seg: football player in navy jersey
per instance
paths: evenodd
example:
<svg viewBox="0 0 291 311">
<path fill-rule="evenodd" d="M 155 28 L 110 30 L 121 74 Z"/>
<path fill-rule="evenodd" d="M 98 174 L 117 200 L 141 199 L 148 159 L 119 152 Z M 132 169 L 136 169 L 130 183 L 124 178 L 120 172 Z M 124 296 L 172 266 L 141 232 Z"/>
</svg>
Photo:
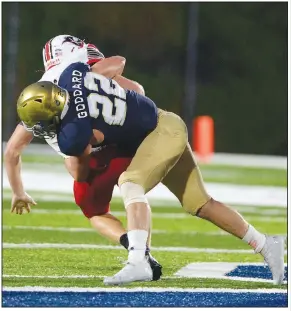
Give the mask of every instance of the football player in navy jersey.
<svg viewBox="0 0 291 311">
<path fill-rule="evenodd" d="M 39 82 L 26 87 L 18 99 L 17 108 L 19 117 L 36 136 L 57 134 L 60 150 L 64 153 L 73 157 L 80 163 L 78 174 L 84 178 L 88 173 L 88 161 L 93 142 L 100 144 L 114 144 L 121 148 L 133 148 L 135 154 L 129 166 L 121 175 L 118 182 L 127 213 L 127 220 L 129 247 L 128 261 L 125 267 L 114 276 L 105 278 L 104 283 L 108 285 L 123 284 L 135 281 L 152 280 L 152 272 L 145 256 L 146 243 L 150 226 L 150 208 L 145 194 L 162 181 L 176 196 L 185 210 L 191 214 L 207 220 L 249 244 L 256 252 L 261 254 L 270 267 L 275 284 L 282 284 L 284 276 L 284 239 L 276 236 L 268 236 L 261 233 L 243 219 L 241 215 L 222 203 L 215 200 L 206 192 L 200 172 L 189 144 L 186 125 L 178 115 L 158 109 L 152 100 L 133 91 L 124 90 L 102 68 L 94 73 L 90 72 L 88 65 L 79 62 L 68 66 L 60 77 L 58 86 L 48 82 Z"/>
<path fill-rule="evenodd" d="M 126 231 L 120 221 L 110 213 L 110 203 L 114 187 L 117 183 L 120 175 L 129 165 L 133 156 L 132 152 L 125 149 L 119 149 L 114 145 L 106 145 L 94 149 L 89 161 L 90 173 L 87 179 L 81 182 L 76 180 L 80 177 L 77 174 L 78 168 L 75 164 L 72 157 L 67 156 L 60 151 L 58 144 L 57 137 L 52 137 L 46 136 L 45 140 L 54 150 L 64 158 L 64 162 L 69 172 L 75 180 L 74 181 L 73 190 L 76 204 L 80 207 L 83 213 L 90 221 L 93 227 L 102 235 L 128 248 L 128 239 Z M 132 89 L 141 94 L 145 94 L 142 86 L 136 82 L 121 76 L 125 59 L 119 56 L 106 58 L 93 44 L 88 44 L 76 37 L 69 35 L 60 35 L 53 38 L 46 43 L 43 49 L 43 59 L 45 72 L 40 81 L 44 80 L 57 83 L 62 72 L 69 64 L 78 60 L 88 64 L 94 71 L 94 66 L 98 65 L 98 69 L 106 70 L 107 73 L 114 75 L 116 80 L 125 87 Z M 36 204 L 34 200 L 25 192 L 21 177 L 20 156 L 23 150 L 31 141 L 33 137 L 33 133 L 20 123 L 15 130 L 8 142 L 5 151 L 5 165 L 8 177 L 13 193 L 11 205 L 11 211 L 21 215 L 24 210 L 30 212 L 30 206 Z M 146 254 L 153 271 L 153 280 L 158 280 L 161 275 L 161 267 L 149 252 L 147 247 Z M 149 234 L 148 245 L 150 245 L 150 236 Z"/>
</svg>

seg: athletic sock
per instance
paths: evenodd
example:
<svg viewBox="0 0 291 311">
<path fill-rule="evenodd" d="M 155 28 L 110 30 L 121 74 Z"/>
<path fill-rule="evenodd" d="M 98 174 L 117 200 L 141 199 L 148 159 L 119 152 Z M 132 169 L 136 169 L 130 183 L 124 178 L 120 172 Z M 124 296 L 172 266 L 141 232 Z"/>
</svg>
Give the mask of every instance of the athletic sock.
<svg viewBox="0 0 291 311">
<path fill-rule="evenodd" d="M 120 244 L 126 249 L 128 249 L 129 245 L 128 236 L 126 232 L 125 234 L 123 234 L 120 238 Z M 146 245 L 145 255 L 149 255 L 150 251 L 150 247 L 149 249 L 148 245 Z"/>
<path fill-rule="evenodd" d="M 137 263 L 141 261 L 145 258 L 146 244 L 148 236 L 148 232 L 145 230 L 130 230 L 132 231 L 128 231 L 127 236 L 128 234 L 129 245 L 128 249 L 129 249 L 128 261 L 131 263 Z"/>
<path fill-rule="evenodd" d="M 249 224 L 248 229 L 243 239 L 246 242 L 254 249 L 256 253 L 259 253 L 262 249 L 265 243 L 266 239 L 265 235 L 259 232 L 251 225 L 250 226 Z"/>
<path fill-rule="evenodd" d="M 128 249 L 129 245 L 128 236 L 126 232 L 125 234 L 123 234 L 120 238 L 120 244 L 126 249 Z"/>
</svg>

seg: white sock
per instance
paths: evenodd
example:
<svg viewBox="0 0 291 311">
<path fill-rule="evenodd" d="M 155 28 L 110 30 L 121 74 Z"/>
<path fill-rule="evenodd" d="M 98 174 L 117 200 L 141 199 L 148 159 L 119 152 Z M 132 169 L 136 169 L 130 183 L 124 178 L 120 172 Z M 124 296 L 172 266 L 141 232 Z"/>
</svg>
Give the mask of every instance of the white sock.
<svg viewBox="0 0 291 311">
<path fill-rule="evenodd" d="M 245 241 L 254 249 L 256 253 L 259 253 L 262 249 L 265 243 L 266 239 L 265 235 L 259 232 L 251 225 L 249 225 L 248 229 L 243 239 Z"/>
<path fill-rule="evenodd" d="M 146 243 L 148 236 L 148 231 L 144 230 L 132 230 L 127 232 L 129 244 L 128 251 L 129 249 L 128 261 L 131 263 L 137 263 L 143 260 L 145 256 L 146 244 Z"/>
</svg>

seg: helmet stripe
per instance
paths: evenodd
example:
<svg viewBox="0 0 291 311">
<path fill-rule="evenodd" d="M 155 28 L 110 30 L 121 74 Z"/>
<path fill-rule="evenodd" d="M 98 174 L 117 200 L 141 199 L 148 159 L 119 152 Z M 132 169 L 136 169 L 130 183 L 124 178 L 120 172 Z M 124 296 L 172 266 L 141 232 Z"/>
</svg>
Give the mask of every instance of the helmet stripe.
<svg viewBox="0 0 291 311">
<path fill-rule="evenodd" d="M 53 59 L 53 55 L 52 44 L 52 40 L 50 40 L 50 44 L 49 48 L 50 52 L 50 58 Z"/>
<path fill-rule="evenodd" d="M 45 48 L 45 55 L 46 61 L 49 61 L 52 57 L 52 50 L 51 43 L 52 39 L 46 43 Z"/>
<path fill-rule="evenodd" d="M 47 62 L 49 59 L 49 42 L 47 42 L 45 46 L 45 58 Z"/>
</svg>

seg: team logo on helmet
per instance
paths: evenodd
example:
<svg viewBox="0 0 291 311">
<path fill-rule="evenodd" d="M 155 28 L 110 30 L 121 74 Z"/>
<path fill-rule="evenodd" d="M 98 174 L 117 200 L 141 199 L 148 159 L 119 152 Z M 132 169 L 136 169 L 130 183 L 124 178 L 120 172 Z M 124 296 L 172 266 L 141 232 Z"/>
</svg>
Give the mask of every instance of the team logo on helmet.
<svg viewBox="0 0 291 311">
<path fill-rule="evenodd" d="M 71 36 L 66 36 L 63 41 L 62 44 L 67 43 L 65 42 L 71 43 L 79 47 L 83 47 L 84 45 L 84 41 L 78 38 Z"/>
</svg>

